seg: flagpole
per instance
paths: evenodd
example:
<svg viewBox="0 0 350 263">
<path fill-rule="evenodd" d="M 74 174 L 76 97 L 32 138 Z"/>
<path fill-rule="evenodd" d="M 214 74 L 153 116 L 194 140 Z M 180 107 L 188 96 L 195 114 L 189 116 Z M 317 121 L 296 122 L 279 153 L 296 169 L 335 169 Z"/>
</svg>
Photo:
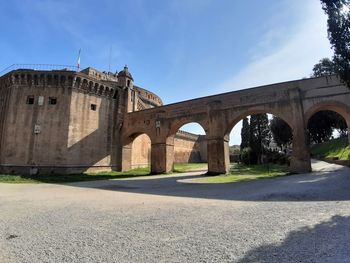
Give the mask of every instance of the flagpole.
<svg viewBox="0 0 350 263">
<path fill-rule="evenodd" d="M 78 55 L 77 65 L 78 73 L 80 70 L 80 59 L 81 49 L 80 47 Z"/>
</svg>

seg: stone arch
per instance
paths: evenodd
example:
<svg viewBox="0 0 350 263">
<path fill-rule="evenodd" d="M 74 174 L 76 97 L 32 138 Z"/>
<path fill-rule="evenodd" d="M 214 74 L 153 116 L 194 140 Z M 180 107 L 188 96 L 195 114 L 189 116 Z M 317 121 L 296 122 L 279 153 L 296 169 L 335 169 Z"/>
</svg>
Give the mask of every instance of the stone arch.
<svg viewBox="0 0 350 263">
<path fill-rule="evenodd" d="M 53 78 L 54 82 L 52 83 L 57 86 L 59 85 L 59 76 L 58 75 L 54 75 Z"/>
<path fill-rule="evenodd" d="M 46 78 L 47 78 L 47 85 L 52 85 L 52 75 L 48 74 Z"/>
<path fill-rule="evenodd" d="M 38 85 L 39 83 L 38 79 L 38 75 L 36 73 L 33 77 L 33 81 L 34 85 Z"/>
<path fill-rule="evenodd" d="M 93 88 L 94 84 L 92 81 L 89 81 L 89 89 L 88 87 L 89 92 L 93 92 Z"/>
<path fill-rule="evenodd" d="M 21 82 L 20 80 L 20 84 L 25 85 L 26 83 L 26 79 L 25 74 L 21 74 L 20 76 Z"/>
<path fill-rule="evenodd" d="M 66 80 L 66 76 L 62 75 L 61 77 L 60 75 L 60 84 L 61 86 L 65 86 Z"/>
<path fill-rule="evenodd" d="M 170 125 L 167 137 L 175 136 L 176 132 L 183 126 L 187 124 L 193 123 L 197 123 L 198 124 L 202 127 L 206 134 L 208 133 L 208 124 L 207 119 L 204 115 L 203 117 L 199 116 L 192 116 L 189 118 L 182 118 L 173 120 L 170 124 Z"/>
<path fill-rule="evenodd" d="M 128 135 L 124 135 L 122 138 L 121 161 L 121 171 L 127 171 L 131 169 L 143 166 L 146 166 L 146 159 L 147 161 L 147 165 L 151 165 L 151 154 L 152 148 L 151 150 L 152 139 L 149 134 L 145 132 L 140 131 L 138 132 L 133 132 Z M 139 144 L 140 143 L 146 145 L 135 145 L 135 142 Z M 146 139 L 146 138 L 148 138 L 148 143 Z"/>
<path fill-rule="evenodd" d="M 113 92 L 112 97 L 113 95 L 113 99 L 117 99 L 118 97 L 118 89 L 115 89 Z"/>
<path fill-rule="evenodd" d="M 26 79 L 27 77 L 27 84 L 28 86 L 32 86 L 33 82 L 33 79 L 31 74 L 27 74 Z"/>
<path fill-rule="evenodd" d="M 248 116 L 265 113 L 273 115 L 281 119 L 287 123 L 290 127 L 292 130 L 293 128 L 292 116 L 288 116 L 272 108 L 266 108 L 262 109 L 258 108 L 250 108 L 252 109 L 243 110 L 240 112 L 231 116 L 227 122 L 227 126 L 225 130 L 224 136 L 229 136 L 230 133 L 233 128 L 239 121 Z"/>
<path fill-rule="evenodd" d="M 304 116 L 305 126 L 306 127 L 311 117 L 318 112 L 323 111 L 327 111 L 327 110 L 336 112 L 344 118 L 346 122 L 348 127 L 350 127 L 350 107 L 347 105 L 341 102 L 337 101 L 324 101 L 326 102 L 322 102 L 315 104 L 307 110 Z"/>
<path fill-rule="evenodd" d="M 76 77 L 74 87 L 76 88 L 80 88 L 81 78 L 80 77 Z"/>
<path fill-rule="evenodd" d="M 71 76 L 68 76 L 67 80 L 68 78 L 68 84 L 70 88 L 73 84 L 73 78 L 74 80 L 73 76 L 69 75 Z"/>
<path fill-rule="evenodd" d="M 350 134 L 349 130 L 350 124 L 350 107 L 347 105 L 341 102 L 337 101 L 325 101 L 313 105 L 313 106 L 306 111 L 305 116 L 304 114 L 305 127 L 308 127 L 309 122 L 312 117 L 319 112 L 324 111 L 331 111 L 336 113 L 343 117 L 346 123 L 348 132 L 348 140 L 350 144 Z M 308 144 L 310 143 L 309 141 Z"/>
<path fill-rule="evenodd" d="M 104 93 L 105 96 L 109 96 L 109 87 L 106 87 Z"/>
<path fill-rule="evenodd" d="M 95 83 L 94 88 L 94 93 L 96 93 L 97 95 L 98 91 L 99 85 L 98 83 Z"/>
<path fill-rule="evenodd" d="M 98 93 L 98 95 L 103 95 L 104 93 L 104 86 L 102 85 L 100 85 Z"/>
<path fill-rule="evenodd" d="M 88 89 L 88 80 L 84 78 L 82 82 L 81 89 L 86 90 Z"/>
</svg>

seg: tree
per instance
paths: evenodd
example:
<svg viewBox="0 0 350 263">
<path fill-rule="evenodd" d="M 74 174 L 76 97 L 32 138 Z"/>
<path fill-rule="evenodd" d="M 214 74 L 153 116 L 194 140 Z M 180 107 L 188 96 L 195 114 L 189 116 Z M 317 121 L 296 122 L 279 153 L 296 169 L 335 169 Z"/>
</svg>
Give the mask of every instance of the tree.
<svg viewBox="0 0 350 263">
<path fill-rule="evenodd" d="M 240 147 L 241 151 L 245 148 L 249 147 L 249 146 L 250 128 L 248 119 L 247 117 L 243 119 L 242 127 L 241 132 L 241 143 Z"/>
<path fill-rule="evenodd" d="M 332 112 L 328 111 L 322 111 L 313 115 L 310 119 L 308 125 L 309 135 L 311 140 L 315 143 L 321 143 L 329 140 L 331 137 L 333 133 L 333 129 L 335 125 L 334 117 L 332 116 Z"/>
<path fill-rule="evenodd" d="M 318 77 L 325 76 L 333 74 L 335 74 L 338 72 L 335 64 L 331 59 L 327 58 L 324 58 L 320 60 L 319 63 L 315 64 L 313 68 L 313 72 L 311 76 L 314 77 Z"/>
<path fill-rule="evenodd" d="M 292 141 L 293 135 L 292 136 L 292 131 L 290 127 L 286 122 L 279 118 L 274 116 L 270 122 L 270 128 L 272 136 L 277 145 L 280 147 L 289 145 Z"/>
<path fill-rule="evenodd" d="M 264 149 L 268 147 L 271 140 L 271 137 L 269 127 L 269 123 L 267 114 L 258 114 L 256 115 L 252 115 L 250 119 L 250 147 L 252 150 L 257 156 L 257 161 L 258 163 L 262 163 L 262 158 Z"/>
<path fill-rule="evenodd" d="M 337 67 L 337 71 L 341 78 L 347 85 L 350 89 L 350 0 L 321 0 L 322 7 L 325 12 L 328 16 L 328 37 L 330 41 L 332 47 L 334 51 L 334 55 L 333 60 Z"/>
</svg>

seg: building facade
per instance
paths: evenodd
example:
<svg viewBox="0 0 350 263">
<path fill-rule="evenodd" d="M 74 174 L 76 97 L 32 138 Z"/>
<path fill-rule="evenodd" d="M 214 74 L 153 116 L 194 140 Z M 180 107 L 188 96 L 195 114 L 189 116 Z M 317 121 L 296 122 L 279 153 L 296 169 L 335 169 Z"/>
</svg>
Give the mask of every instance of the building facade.
<svg viewBox="0 0 350 263">
<path fill-rule="evenodd" d="M 118 154 L 121 143 L 120 133 L 123 126 L 123 119 L 126 113 L 143 110 L 163 105 L 162 100 L 155 94 L 134 84 L 134 79 L 126 66 L 120 73 L 102 72 L 90 67 L 79 72 L 67 69 L 51 70 L 16 69 L 9 72 L 0 77 L 0 167 L 2 173 L 40 174 L 55 173 L 79 173 L 89 171 L 121 170 L 121 158 Z M 175 162 L 205 162 L 206 154 L 205 139 L 200 136 L 183 132 L 179 132 L 176 137 L 175 148 L 176 146 Z M 147 135 L 141 133 L 134 141 L 132 147 L 132 166 L 137 167 L 149 165 L 151 142 Z"/>
</svg>

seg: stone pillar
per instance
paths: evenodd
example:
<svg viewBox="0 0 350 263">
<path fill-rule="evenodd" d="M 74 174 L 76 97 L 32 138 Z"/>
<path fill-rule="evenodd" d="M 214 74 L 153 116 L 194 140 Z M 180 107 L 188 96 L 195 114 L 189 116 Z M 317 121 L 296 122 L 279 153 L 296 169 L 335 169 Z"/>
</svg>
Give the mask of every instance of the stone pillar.
<svg viewBox="0 0 350 263">
<path fill-rule="evenodd" d="M 290 166 L 290 172 L 295 173 L 308 173 L 312 171 L 311 164 L 310 154 L 309 150 L 309 146 L 307 142 L 307 133 L 306 129 L 303 128 L 305 127 L 298 127 L 293 130 L 293 144 L 291 161 Z"/>
<path fill-rule="evenodd" d="M 132 158 L 132 143 L 129 144 L 122 147 L 121 169 L 121 171 L 129 171 L 132 167 L 131 168 Z"/>
<path fill-rule="evenodd" d="M 174 144 L 162 143 L 156 143 L 151 145 L 151 172 L 152 174 L 156 174 L 167 173 L 172 172 L 173 168 L 174 158 Z"/>
<path fill-rule="evenodd" d="M 207 152 L 208 170 L 208 174 L 226 174 L 228 173 L 230 168 L 229 151 L 229 147 L 228 140 L 227 136 L 226 136 L 222 138 L 208 138 L 207 141 Z"/>
</svg>

